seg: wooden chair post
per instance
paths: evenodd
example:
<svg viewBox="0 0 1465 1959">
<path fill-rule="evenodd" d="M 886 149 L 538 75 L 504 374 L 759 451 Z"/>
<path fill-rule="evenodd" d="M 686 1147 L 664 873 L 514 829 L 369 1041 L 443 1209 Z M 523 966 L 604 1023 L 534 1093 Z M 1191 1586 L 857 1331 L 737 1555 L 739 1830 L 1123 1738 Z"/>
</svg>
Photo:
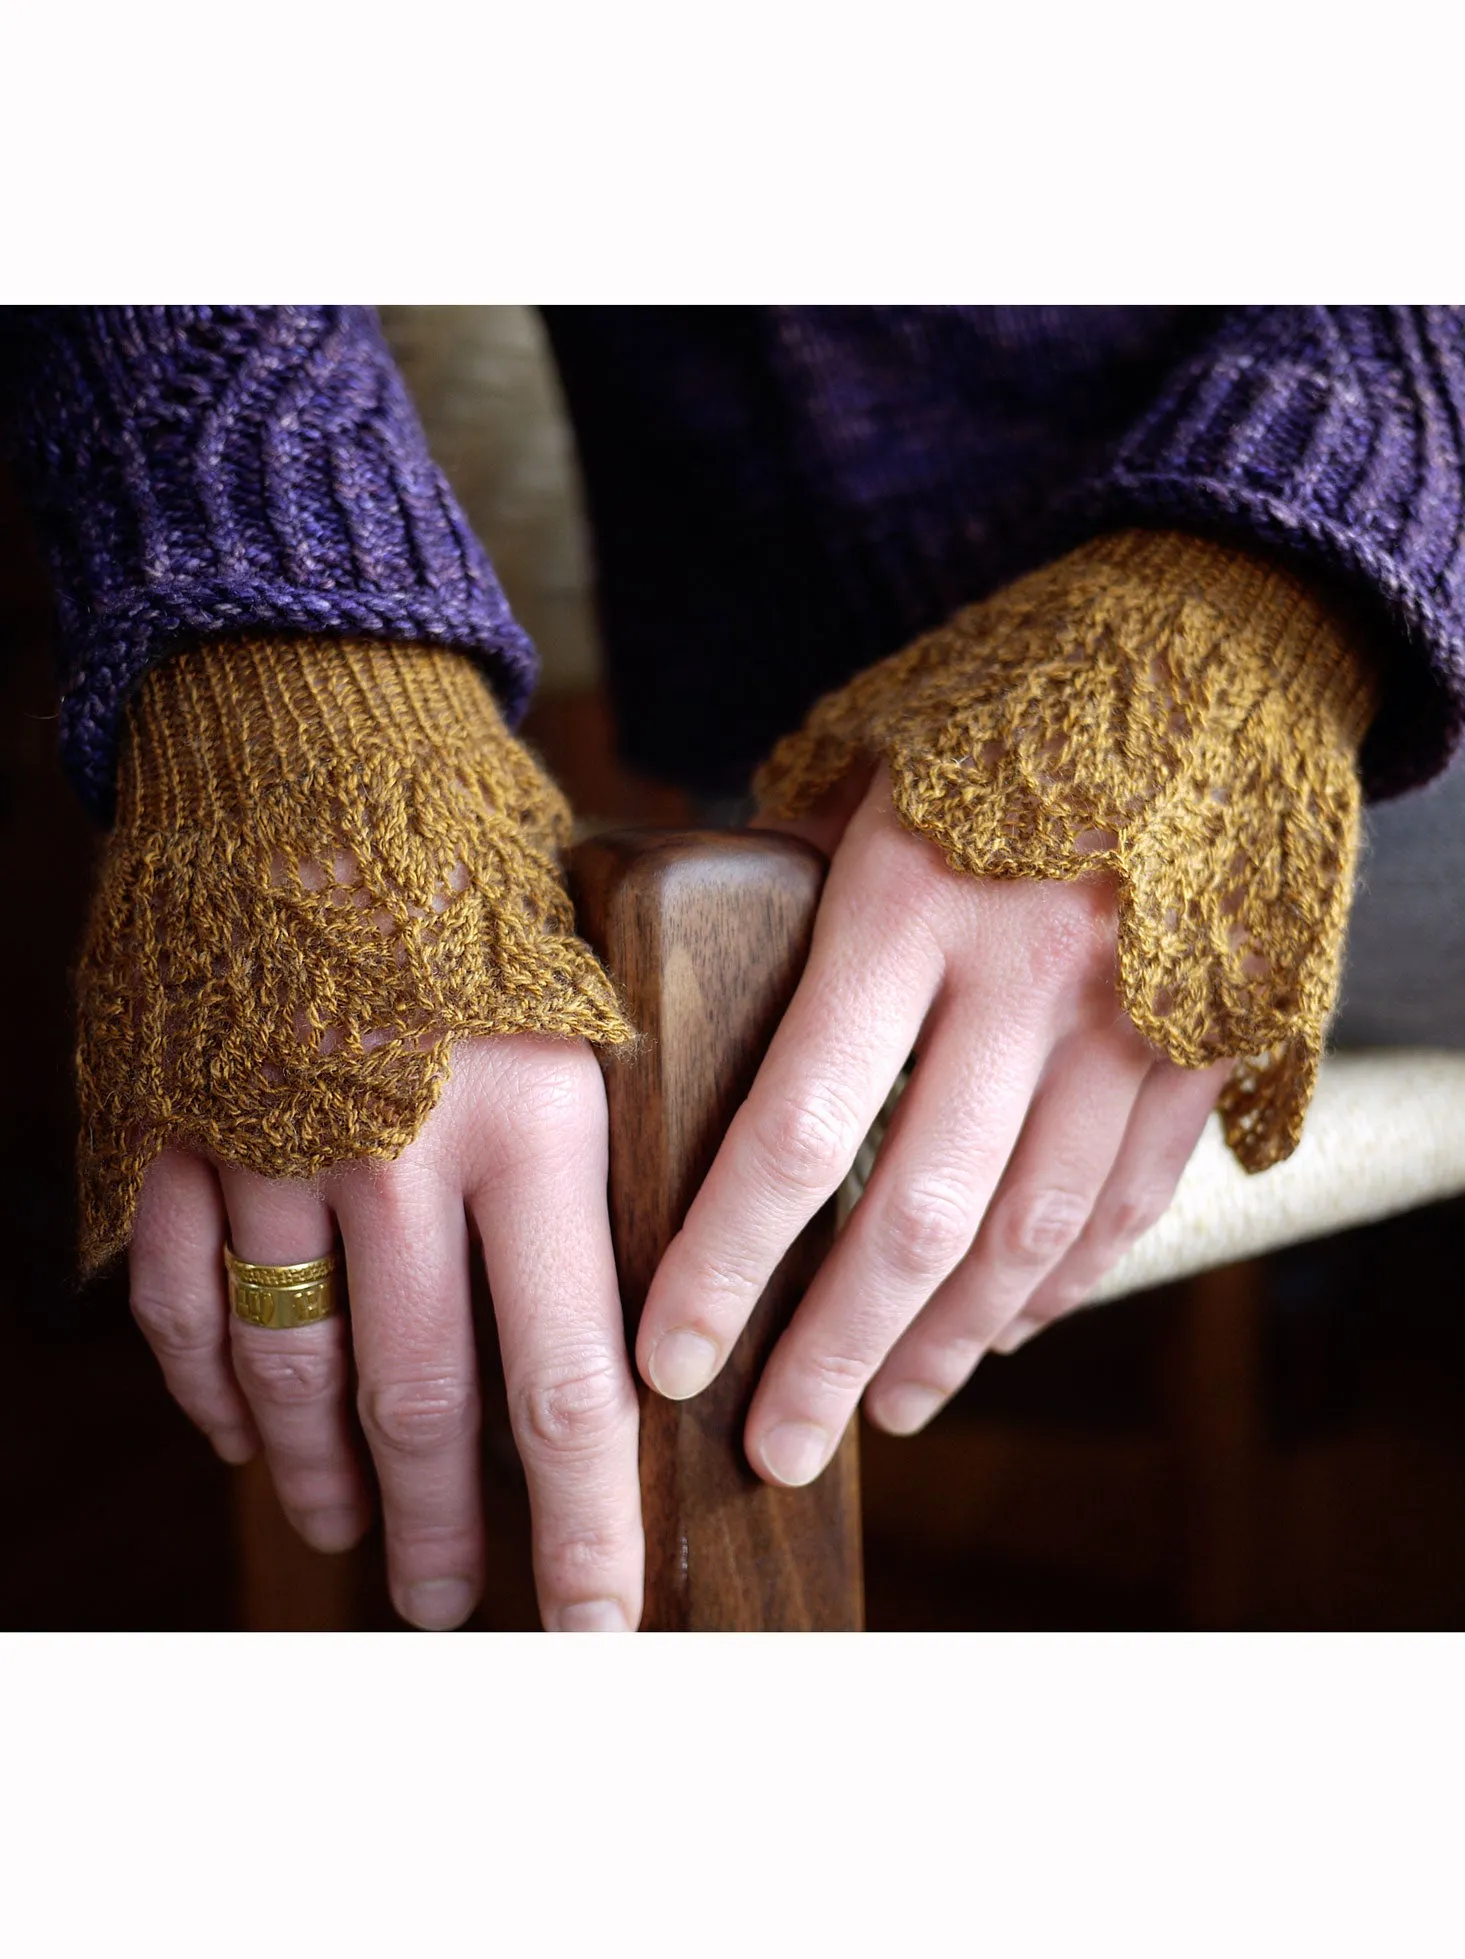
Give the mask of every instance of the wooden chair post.
<svg viewBox="0 0 1465 1959">
<path fill-rule="evenodd" d="M 634 1057 L 607 1064 L 611 1143 L 610 1204 L 622 1295 L 632 1339 L 649 1283 L 756 1072 L 805 961 L 824 870 L 818 854 L 796 840 L 768 833 L 632 831 L 596 836 L 575 851 L 572 874 L 580 930 L 600 953 L 645 1041 Z M 829 1470 L 811 1487 L 787 1491 L 763 1484 L 747 1466 L 741 1433 L 761 1367 L 833 1239 L 832 1204 L 790 1249 L 716 1383 L 702 1395 L 678 1405 L 642 1390 L 641 1474 L 647 1541 L 646 1630 L 858 1630 L 864 1625 L 857 1441 L 853 1423 Z"/>
</svg>

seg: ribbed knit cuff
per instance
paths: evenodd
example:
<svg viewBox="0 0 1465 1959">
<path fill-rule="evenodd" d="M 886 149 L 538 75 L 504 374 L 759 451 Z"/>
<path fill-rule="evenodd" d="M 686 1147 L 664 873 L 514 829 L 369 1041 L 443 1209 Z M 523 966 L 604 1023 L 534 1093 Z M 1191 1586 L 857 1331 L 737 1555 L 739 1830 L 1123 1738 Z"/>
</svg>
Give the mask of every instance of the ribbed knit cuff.
<svg viewBox="0 0 1465 1959">
<path fill-rule="evenodd" d="M 487 756 L 510 775 L 523 772 L 492 695 L 469 661 L 428 648 L 358 642 L 253 638 L 188 648 L 147 676 L 129 712 L 127 746 L 118 787 L 118 819 L 121 826 L 170 830 L 228 817 L 243 822 L 265 797 L 298 794 L 303 781 L 316 778 L 336 791 L 388 757 L 392 766 L 481 770 Z M 524 817 L 548 826 L 541 843 L 568 823 L 558 791 L 543 781 Z M 381 821 L 389 814 L 362 803 L 359 822 Z"/>
<path fill-rule="evenodd" d="M 128 717 L 116 828 L 108 842 L 79 971 L 82 1261 L 91 1270 L 125 1244 L 147 1163 L 172 1142 L 272 1177 L 311 1178 L 337 1162 L 397 1155 L 417 1135 L 442 1092 L 455 1039 L 527 1031 L 615 1043 L 631 1038 L 606 975 L 574 930 L 557 858 L 570 832 L 564 799 L 505 727 L 483 678 L 466 659 L 425 649 L 323 641 L 252 641 L 195 646 L 149 673 Z"/>
<path fill-rule="evenodd" d="M 769 814 L 799 815 L 863 756 L 886 759 L 901 821 L 938 844 L 955 870 L 984 877 L 1114 876 L 1119 904 L 1119 992 L 1131 1019 L 1158 1050 L 1187 1068 L 1238 1059 L 1222 1105 L 1229 1143 L 1247 1169 L 1263 1169 L 1296 1146 L 1334 1002 L 1356 857 L 1359 799 L 1356 757 L 1376 700 L 1372 663 L 1353 626 L 1290 570 L 1183 533 L 1133 532 L 1100 539 L 1006 589 L 818 703 L 800 732 L 779 745 L 754 786 Z"/>
<path fill-rule="evenodd" d="M 1465 728 L 1465 309 L 1459 306 L 1256 306 L 1227 309 L 1217 332 L 1181 366 L 1099 473 L 1073 498 L 1073 514 L 1088 532 L 1140 523 L 1240 539 L 1261 555 L 1275 551 L 1372 607 L 1388 647 L 1387 683 L 1359 759 L 1365 793 L 1377 799 L 1416 788 L 1445 767 Z"/>
<path fill-rule="evenodd" d="M 145 673 L 179 643 L 250 633 L 275 640 L 318 634 L 445 647 L 473 656 L 491 675 L 511 726 L 527 704 L 535 669 L 533 646 L 512 615 L 488 560 L 430 455 L 416 414 L 370 308 L 349 306 L 62 307 L 6 308 L 0 320 L 0 384 L 22 484 L 51 572 L 62 634 L 62 758 L 86 801 L 105 820 L 111 815 L 124 706 Z"/>
</svg>

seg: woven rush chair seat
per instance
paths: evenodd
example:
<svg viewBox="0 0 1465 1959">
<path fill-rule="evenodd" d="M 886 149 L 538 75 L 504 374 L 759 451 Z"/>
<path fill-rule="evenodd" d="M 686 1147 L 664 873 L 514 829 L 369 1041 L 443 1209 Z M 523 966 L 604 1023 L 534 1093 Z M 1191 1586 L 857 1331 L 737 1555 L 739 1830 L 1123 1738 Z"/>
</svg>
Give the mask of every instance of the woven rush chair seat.
<svg viewBox="0 0 1465 1959">
<path fill-rule="evenodd" d="M 1292 1157 L 1257 1176 L 1247 1176 L 1224 1145 L 1218 1120 L 1212 1117 L 1165 1215 L 1139 1239 L 1092 1295 L 1093 1304 L 1424 1205 L 1465 1191 L 1465 1054 L 1441 1050 L 1380 1050 L 1336 1054 L 1326 1058 L 1301 1142 Z"/>
</svg>

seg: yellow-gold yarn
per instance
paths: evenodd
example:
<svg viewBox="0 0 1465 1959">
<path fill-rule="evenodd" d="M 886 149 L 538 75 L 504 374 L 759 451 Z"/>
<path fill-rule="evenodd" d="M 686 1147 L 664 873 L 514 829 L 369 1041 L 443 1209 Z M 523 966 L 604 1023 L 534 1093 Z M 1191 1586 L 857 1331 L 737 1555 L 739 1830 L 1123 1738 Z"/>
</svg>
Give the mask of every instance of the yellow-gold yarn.
<svg viewBox="0 0 1465 1959">
<path fill-rule="evenodd" d="M 147 674 L 127 714 L 116 826 L 106 847 L 78 973 L 80 1263 L 93 1271 L 126 1244 L 147 1164 L 175 1142 L 272 1177 L 311 1178 L 336 1162 L 397 1155 L 421 1128 L 446 1083 L 453 1040 L 528 1031 L 616 1044 L 632 1037 L 602 967 L 578 938 L 557 862 L 571 829 L 565 800 L 503 724 L 486 682 L 466 658 L 438 650 L 336 641 L 258 639 L 187 647 Z"/>
<path fill-rule="evenodd" d="M 1372 667 L 1357 626 L 1293 570 L 1200 536 L 1138 530 L 1098 539 L 974 606 L 816 704 L 801 730 L 778 745 L 754 785 L 763 809 L 777 817 L 803 814 L 861 758 L 884 757 L 901 821 L 937 844 L 955 870 L 983 877 L 1075 878 L 1104 871 L 1117 883 L 1119 996 L 1138 1029 L 1161 1052 L 1187 1068 L 1238 1058 L 1220 1105 L 1229 1145 L 1247 1170 L 1260 1170 L 1289 1155 L 1300 1135 L 1336 993 L 1356 859 L 1360 799 L 1356 755 L 1376 702 Z"/>
</svg>

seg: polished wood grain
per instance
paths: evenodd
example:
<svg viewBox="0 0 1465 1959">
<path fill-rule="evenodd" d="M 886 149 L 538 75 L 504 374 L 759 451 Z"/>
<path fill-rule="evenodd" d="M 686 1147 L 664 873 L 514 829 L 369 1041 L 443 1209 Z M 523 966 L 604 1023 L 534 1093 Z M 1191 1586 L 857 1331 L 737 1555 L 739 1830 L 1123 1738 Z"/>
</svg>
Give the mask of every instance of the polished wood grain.
<svg viewBox="0 0 1465 1959">
<path fill-rule="evenodd" d="M 608 965 L 644 1042 L 633 1056 L 606 1064 L 611 1133 L 610 1203 L 622 1294 L 632 1338 L 653 1275 L 748 1088 L 804 965 L 825 866 L 817 853 L 792 839 L 763 833 L 629 831 L 598 836 L 577 849 L 571 875 L 581 929 Z M 806 1231 L 780 1266 L 718 1380 L 702 1395 L 678 1405 L 642 1389 L 641 1470 L 647 1541 L 646 1630 L 859 1630 L 863 1621 L 857 1442 L 853 1424 L 829 1470 L 806 1490 L 775 1489 L 761 1482 L 747 1466 L 742 1440 L 745 1418 L 762 1365 L 833 1239 L 832 1205 Z"/>
<path fill-rule="evenodd" d="M 239 1629 L 246 1631 L 348 1631 L 360 1629 L 365 1553 L 360 1550 L 329 1556 L 313 1550 L 297 1535 L 280 1505 L 263 1455 L 234 1472 L 234 1523 L 236 1539 Z"/>
</svg>

